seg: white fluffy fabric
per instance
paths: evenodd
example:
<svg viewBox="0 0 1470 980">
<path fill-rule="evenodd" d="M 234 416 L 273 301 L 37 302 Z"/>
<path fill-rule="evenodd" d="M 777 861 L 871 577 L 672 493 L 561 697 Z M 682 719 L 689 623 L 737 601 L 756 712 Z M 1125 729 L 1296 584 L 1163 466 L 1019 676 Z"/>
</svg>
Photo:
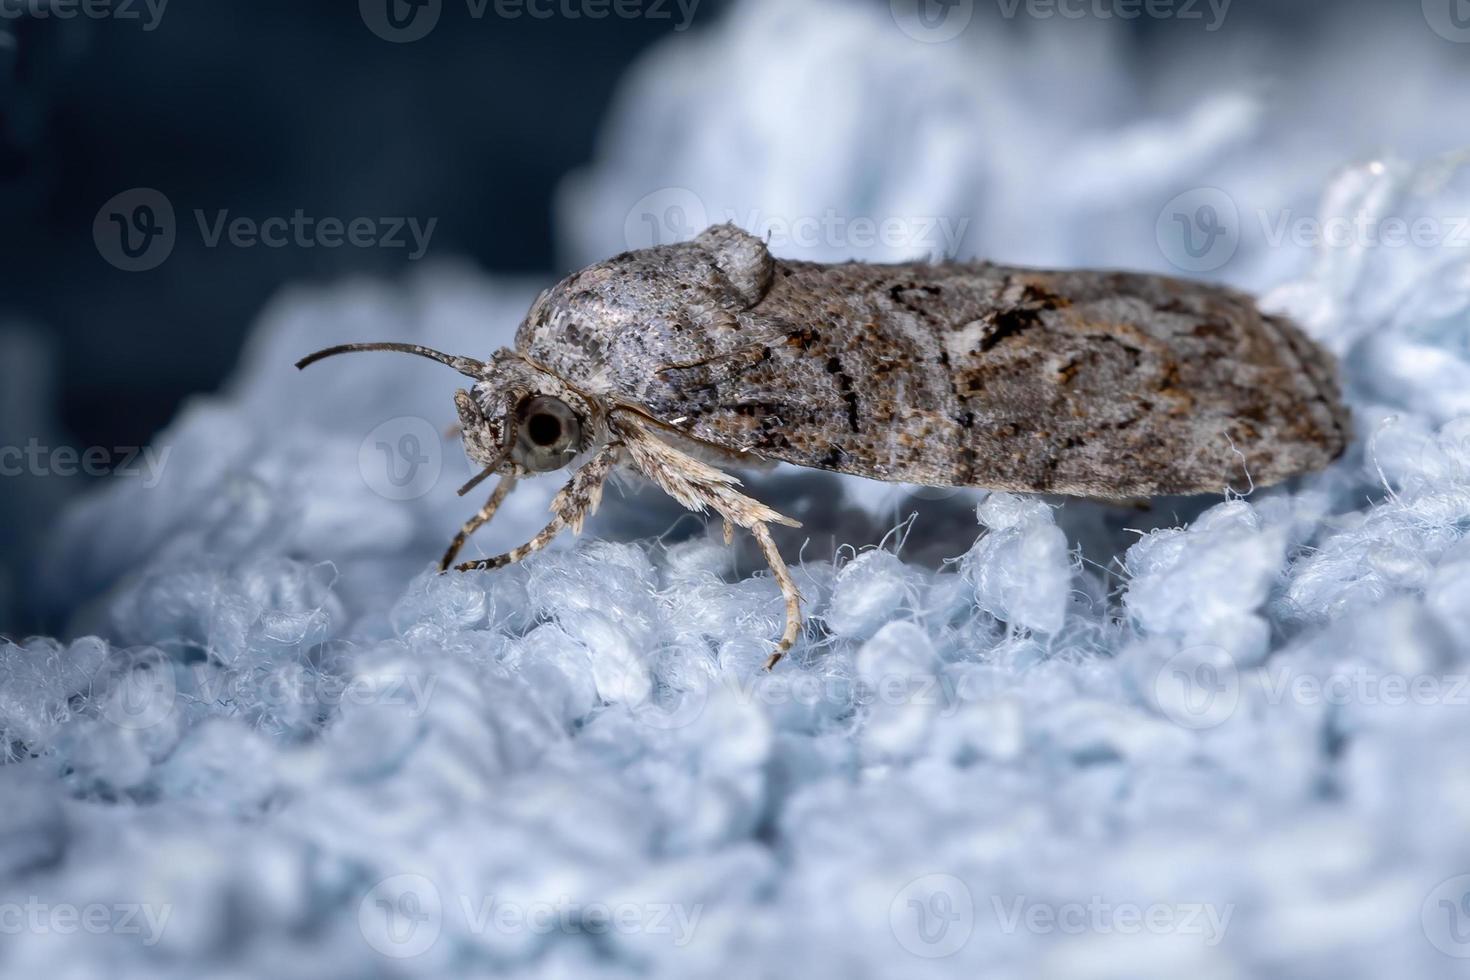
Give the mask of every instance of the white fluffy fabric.
<svg viewBox="0 0 1470 980">
<path fill-rule="evenodd" d="M 1470 76 L 1426 55 L 1390 67 L 1400 103 L 1345 104 L 1360 52 L 1420 51 L 1413 29 L 1358 10 L 1340 36 L 1278 60 L 1246 30 L 1191 36 L 1141 78 L 1116 33 L 976 27 L 948 45 L 921 45 L 896 30 L 885 5 L 763 0 L 653 53 L 628 82 L 597 165 L 567 184 L 561 220 L 568 258 L 588 262 L 623 249 L 630 208 L 662 187 L 691 190 L 711 219 L 821 214 L 970 216 L 964 251 L 1005 261 L 1171 268 L 1155 229 L 1164 202 L 1195 187 L 1224 188 L 1247 226 L 1238 255 L 1215 274 L 1262 293 L 1344 358 L 1359 439 L 1327 473 L 1242 498 L 1161 502 L 1148 512 L 1008 495 L 918 493 L 791 470 L 747 476 L 751 490 L 814 529 L 785 543 L 807 601 L 807 637 L 773 674 L 758 669 L 782 620 L 779 592 L 757 560 L 644 486 L 615 488 L 583 538 L 497 573 L 437 576 L 431 565 L 480 496 L 455 497 L 470 468 L 450 436 L 452 375 L 425 361 L 374 353 L 294 371 L 296 357 L 333 342 L 392 338 L 480 356 L 507 342 L 541 283 L 439 267 L 395 284 L 365 281 L 284 293 L 265 314 L 229 389 L 190 404 L 155 443 L 168 453 L 157 485 L 124 478 L 71 507 L 48 543 L 39 592 L 71 636 L 0 646 L 0 974 L 17 977 L 711 976 L 1168 978 L 1462 976 L 1470 944 L 1470 442 L 1470 230 L 1424 245 L 1302 248 L 1271 244 L 1258 217 L 1470 217 L 1470 174 L 1456 158 L 1429 158 L 1446 134 L 1424 122 L 1470 100 Z M 469 550 L 490 555 L 535 533 L 559 479 L 525 485 Z M 1219 90 L 1256 57 L 1280 76 L 1275 90 Z M 840 242 L 785 250 L 805 258 L 903 257 Z M 1361 158 L 1370 132 L 1405 155 Z"/>
</svg>

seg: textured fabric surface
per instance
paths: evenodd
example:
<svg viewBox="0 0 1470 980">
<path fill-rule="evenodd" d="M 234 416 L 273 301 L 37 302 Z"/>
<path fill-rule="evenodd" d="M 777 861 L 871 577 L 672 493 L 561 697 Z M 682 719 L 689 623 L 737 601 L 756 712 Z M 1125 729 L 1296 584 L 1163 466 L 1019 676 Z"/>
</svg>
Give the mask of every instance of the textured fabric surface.
<svg viewBox="0 0 1470 980">
<path fill-rule="evenodd" d="M 561 221 L 570 258 L 588 262 L 627 247 L 644 196 L 682 187 L 716 221 L 743 207 L 792 216 L 975 215 L 961 251 L 1007 260 L 1181 269 L 1155 219 L 1191 188 L 1223 188 L 1248 235 L 1212 275 L 1258 291 L 1342 357 L 1358 436 L 1345 458 L 1317 477 L 1244 497 L 1158 501 L 1148 511 L 983 492 L 933 493 L 786 469 L 745 477 L 754 495 L 808 523 L 782 541 L 807 600 L 808 635 L 772 675 L 759 670 L 783 616 L 778 590 L 755 558 L 644 486 L 615 487 L 583 537 L 495 574 L 437 576 L 431 565 L 478 499 L 453 493 L 472 472 L 451 437 L 453 374 L 412 358 L 365 354 L 296 373 L 294 359 L 327 343 L 392 338 L 482 357 L 508 340 L 542 283 L 441 267 L 395 284 L 361 281 L 283 294 L 264 314 L 230 388 L 192 403 L 155 442 L 169 452 L 156 481 L 120 478 L 69 508 L 35 573 L 49 615 L 67 624 L 64 636 L 0 645 L 0 974 L 7 977 L 720 976 L 1308 977 L 1462 976 L 1470 949 L 1470 339 L 1470 244 L 1453 223 L 1470 214 L 1470 174 L 1454 159 L 1352 163 L 1355 134 L 1313 141 L 1333 88 L 1299 79 L 1293 100 L 1213 90 L 1181 50 L 1174 107 L 1140 104 L 1113 36 L 1079 32 L 1069 63 L 1116 75 L 1117 87 L 1079 85 L 1076 120 L 1042 113 L 1025 56 L 1060 41 L 972 34 L 947 46 L 916 44 L 879 5 L 748 3 L 689 46 L 657 50 L 629 81 L 599 162 L 568 185 Z M 1439 238 L 1405 246 L 1271 243 L 1281 219 L 1438 219 Z M 466 555 L 493 554 L 537 531 L 558 477 L 522 486 Z M 1467 78 L 1427 59 L 1402 68 L 1445 106 L 1464 103 Z M 905 257 L 843 241 L 772 247 L 795 258 Z M 1379 105 L 1359 113 L 1416 154 L 1433 142 Z M 758 154 L 721 159 L 722 140 Z"/>
</svg>

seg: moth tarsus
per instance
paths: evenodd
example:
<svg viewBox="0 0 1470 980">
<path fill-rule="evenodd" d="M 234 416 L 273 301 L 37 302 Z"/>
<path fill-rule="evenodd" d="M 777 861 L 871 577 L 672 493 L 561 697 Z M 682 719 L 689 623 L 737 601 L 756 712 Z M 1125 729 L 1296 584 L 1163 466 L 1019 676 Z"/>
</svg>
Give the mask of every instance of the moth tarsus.
<svg viewBox="0 0 1470 980">
<path fill-rule="evenodd" d="M 481 527 L 489 523 L 500 506 L 516 485 L 517 479 L 515 475 L 509 474 L 501 477 L 487 502 L 462 528 L 456 535 L 441 560 L 439 567 L 441 573 L 448 570 L 471 535 Z M 462 495 L 478 482 L 489 472 L 488 468 L 458 492 Z"/>
<path fill-rule="evenodd" d="M 771 668 L 800 638 L 800 595 L 769 531 L 770 524 L 800 525 L 740 492 L 738 479 L 707 461 L 790 463 L 895 482 L 1057 494 L 1128 501 L 1160 495 L 1223 492 L 1244 474 L 1261 487 L 1323 467 L 1343 452 L 1351 432 L 1331 357 L 1284 318 L 1262 314 L 1250 297 L 1223 287 L 1145 274 L 1021 269 L 985 263 L 825 264 L 776 260 L 761 240 L 729 224 L 710 228 L 690 242 L 629 252 L 574 274 L 539 296 L 516 333 L 515 345 L 481 361 L 403 343 L 343 344 L 305 357 L 298 367 L 341 353 L 384 349 L 429 357 L 473 379 L 454 395 L 466 454 L 482 470 L 461 492 L 494 474 L 501 478 L 484 507 L 458 533 L 440 563 L 447 570 L 471 534 L 487 523 L 520 479 L 587 457 L 552 504 L 552 521 L 528 543 L 498 557 L 455 565 L 460 569 L 496 568 L 535 553 L 568 527 L 577 532 L 599 504 L 606 480 L 619 465 L 634 468 L 688 509 L 719 515 L 729 543 L 737 527 L 751 531 L 783 595 L 786 625 L 766 666 Z"/>
</svg>

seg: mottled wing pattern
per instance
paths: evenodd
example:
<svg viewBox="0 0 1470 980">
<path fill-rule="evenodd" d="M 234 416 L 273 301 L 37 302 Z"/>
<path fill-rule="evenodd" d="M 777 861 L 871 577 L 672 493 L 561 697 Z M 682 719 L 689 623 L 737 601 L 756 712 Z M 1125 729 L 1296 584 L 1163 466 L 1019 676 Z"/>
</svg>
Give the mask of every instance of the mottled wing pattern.
<svg viewBox="0 0 1470 980">
<path fill-rule="evenodd" d="M 559 288 L 554 315 L 532 313 L 517 345 L 530 357 L 589 389 L 642 406 L 648 414 L 698 440 L 772 459 L 886 480 L 1114 498 L 1266 485 L 1325 465 L 1345 448 L 1347 427 L 1330 357 L 1285 320 L 1261 314 L 1250 297 L 1224 288 L 1150 275 L 1103 272 L 1046 272 L 985 264 L 835 265 L 770 261 L 754 294 L 749 282 L 693 262 L 679 271 L 678 299 L 651 277 L 645 302 L 608 303 L 609 290 L 582 283 L 596 326 L 578 322 L 575 278 Z M 628 278 L 622 259 L 641 269 L 646 253 L 631 253 L 582 274 Z"/>
</svg>

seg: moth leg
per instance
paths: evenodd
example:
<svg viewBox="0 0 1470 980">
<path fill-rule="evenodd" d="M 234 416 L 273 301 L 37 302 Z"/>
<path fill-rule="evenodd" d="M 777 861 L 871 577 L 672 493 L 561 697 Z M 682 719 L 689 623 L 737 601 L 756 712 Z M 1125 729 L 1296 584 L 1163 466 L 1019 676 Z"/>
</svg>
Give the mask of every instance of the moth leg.
<svg viewBox="0 0 1470 980">
<path fill-rule="evenodd" d="M 447 571 L 470 536 L 480 528 L 489 523 L 500 506 L 515 486 L 517 481 L 515 475 L 507 475 L 499 481 L 490 497 L 481 510 L 468 520 L 454 538 L 438 565 L 441 573 Z"/>
<path fill-rule="evenodd" d="M 554 515 L 553 520 L 529 542 L 496 557 L 469 562 L 454 566 L 459 571 L 496 569 L 520 561 L 548 545 L 565 529 L 570 527 L 574 533 L 580 533 L 586 518 L 595 512 L 600 503 L 606 481 L 618 461 L 622 447 L 620 443 L 610 442 L 604 446 L 576 472 L 553 500 L 550 508 Z"/>
<path fill-rule="evenodd" d="M 769 657 L 764 666 L 767 671 L 771 670 L 794 645 L 800 634 L 802 620 L 800 609 L 802 596 L 790 574 L 789 570 L 771 536 L 768 526 L 758 522 L 749 529 L 758 543 L 772 573 L 780 586 L 785 602 L 785 628 L 775 650 Z"/>
<path fill-rule="evenodd" d="M 768 670 L 796 643 L 801 627 L 800 604 L 802 598 L 770 535 L 768 524 L 779 524 L 800 528 L 800 524 L 736 490 L 740 480 L 670 446 L 655 435 L 656 429 L 632 411 L 614 412 L 613 421 L 624 440 L 633 463 L 643 474 L 685 507 L 698 512 L 713 510 L 724 519 L 728 540 L 735 526 L 746 528 L 754 535 L 781 589 L 786 602 L 786 626 L 774 652 L 765 664 Z"/>
</svg>

